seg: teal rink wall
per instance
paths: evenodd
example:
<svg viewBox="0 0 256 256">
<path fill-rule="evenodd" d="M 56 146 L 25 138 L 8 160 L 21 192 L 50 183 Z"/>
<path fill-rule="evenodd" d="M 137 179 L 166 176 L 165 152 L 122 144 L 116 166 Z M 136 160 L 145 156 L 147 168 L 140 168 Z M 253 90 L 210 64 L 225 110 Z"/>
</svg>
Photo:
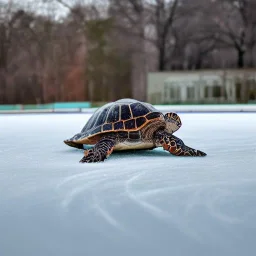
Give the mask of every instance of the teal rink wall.
<svg viewBox="0 0 256 256">
<path fill-rule="evenodd" d="M 80 111 L 81 113 L 81 109 L 88 108 L 92 107 L 90 102 L 55 102 L 57 103 L 39 104 L 30 104 L 24 105 L 20 104 L 12 105 L 0 105 L 0 113 L 3 112 L 12 112 L 10 111 L 19 112 L 38 112 L 36 111 L 43 112 L 54 112 L 60 110 L 69 110 L 73 112 L 76 111 Z"/>
<path fill-rule="evenodd" d="M 13 105 L 0 105 L 0 114 L 10 114 L 14 113 L 18 114 L 27 113 L 84 113 L 93 113 L 96 109 L 91 102 L 58 102 L 56 103 L 45 104 L 31 105 L 19 105 L 21 104 Z M 203 112 L 201 113 L 208 112 L 252 112 L 256 113 L 256 104 L 204 104 L 198 105 L 194 104 L 190 105 L 186 104 L 185 105 L 181 104 L 176 104 L 174 105 L 154 105 L 158 110 L 164 112 Z"/>
</svg>

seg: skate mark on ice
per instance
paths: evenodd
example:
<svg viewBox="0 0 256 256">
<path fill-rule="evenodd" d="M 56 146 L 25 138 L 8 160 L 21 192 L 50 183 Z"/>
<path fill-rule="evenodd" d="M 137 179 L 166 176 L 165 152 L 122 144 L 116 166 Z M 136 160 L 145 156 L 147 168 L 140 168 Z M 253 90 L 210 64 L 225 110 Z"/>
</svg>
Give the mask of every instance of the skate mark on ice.
<svg viewBox="0 0 256 256">
<path fill-rule="evenodd" d="M 78 174 L 72 175 L 62 179 L 63 180 L 56 185 L 56 189 L 60 189 L 63 186 L 71 182 L 72 181 L 77 179 L 86 177 L 89 174 L 85 173 L 82 173 Z"/>
<path fill-rule="evenodd" d="M 206 206 L 210 215 L 220 221 L 231 224 L 237 224 L 242 222 L 244 221 L 238 218 L 234 217 L 233 217 L 227 214 L 225 214 L 222 212 L 221 211 L 221 207 L 219 206 L 218 205 L 223 197 L 228 199 L 229 195 L 233 197 L 238 196 L 233 194 L 232 191 L 225 189 L 215 189 L 216 192 L 212 198 L 212 200 L 206 200 Z"/>
<path fill-rule="evenodd" d="M 135 175 L 131 178 L 126 181 L 125 187 L 125 191 L 129 198 L 139 205 L 140 206 L 145 209 L 151 214 L 156 217 L 161 219 L 166 218 L 170 218 L 171 216 L 170 214 L 164 211 L 160 208 L 143 200 L 138 196 L 132 192 L 132 183 L 139 179 L 142 176 L 147 172 L 142 172 L 142 173 Z"/>
<path fill-rule="evenodd" d="M 172 186 L 164 187 L 156 189 L 149 190 L 144 192 L 142 192 L 137 196 L 140 198 L 145 198 L 153 196 L 156 196 L 160 194 L 179 191 L 180 190 L 188 189 L 201 188 L 206 188 L 214 186 L 224 186 L 228 185 L 230 186 L 239 185 L 243 183 L 256 183 L 256 180 L 252 179 L 239 179 L 241 180 L 227 181 L 223 181 L 207 183 L 197 183 L 184 185 Z"/>
<path fill-rule="evenodd" d="M 184 216 L 180 215 L 180 213 L 176 211 L 175 211 L 171 214 L 154 205 L 149 203 L 142 199 L 149 196 L 155 195 L 160 191 L 161 193 L 162 191 L 167 188 L 161 189 L 154 189 L 153 192 L 151 191 L 144 192 L 137 195 L 132 192 L 132 185 L 135 181 L 139 180 L 141 176 L 142 176 L 147 172 L 143 172 L 145 173 L 138 174 L 126 181 L 126 193 L 130 199 L 134 201 L 136 203 L 141 207 L 145 209 L 152 215 L 158 219 L 164 220 L 173 225 L 183 234 L 199 242 L 203 241 L 202 240 L 202 237 L 192 228 L 190 228 Z M 166 187 L 170 190 L 172 188 L 168 187 Z"/>
<path fill-rule="evenodd" d="M 92 208 L 96 210 L 96 211 L 108 224 L 117 229 L 122 231 L 126 231 L 125 230 L 122 226 L 117 220 L 117 219 L 112 216 L 107 209 L 103 207 L 98 199 L 98 197 L 94 195 L 93 198 L 93 203 Z"/>
<path fill-rule="evenodd" d="M 190 193 L 191 194 L 193 195 L 190 198 L 189 196 L 189 200 L 186 205 L 185 208 L 184 212 L 185 216 L 188 216 L 195 207 L 196 206 L 202 204 L 201 200 L 201 196 L 203 191 L 204 190 L 200 188 L 195 191 Z"/>
<path fill-rule="evenodd" d="M 67 209 L 68 209 L 69 205 L 74 201 L 76 197 L 83 193 L 87 190 L 92 188 L 100 183 L 106 179 L 98 179 L 100 180 L 92 181 L 91 181 L 87 184 L 73 188 L 66 196 L 62 201 L 61 204 L 62 208 Z"/>
<path fill-rule="evenodd" d="M 94 170 L 91 172 L 85 172 L 73 175 L 68 176 L 68 177 L 61 179 L 63 180 L 56 185 L 56 189 L 60 189 L 61 187 L 70 183 L 73 181 L 77 180 L 82 181 L 85 179 L 87 179 L 87 182 L 90 179 L 94 179 L 102 175 L 101 172 L 96 171 L 98 170 Z"/>
</svg>

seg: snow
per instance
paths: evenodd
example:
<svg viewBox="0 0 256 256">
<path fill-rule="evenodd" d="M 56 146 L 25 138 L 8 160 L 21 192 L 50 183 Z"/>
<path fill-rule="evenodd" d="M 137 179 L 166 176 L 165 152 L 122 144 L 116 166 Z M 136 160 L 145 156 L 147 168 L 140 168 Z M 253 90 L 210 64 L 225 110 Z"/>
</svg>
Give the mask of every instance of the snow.
<svg viewBox="0 0 256 256">
<path fill-rule="evenodd" d="M 1 138 L 0 143 L 0 256 L 25 256 L 99 256 L 103 255 L 118 256 L 176 256 L 254 255 L 256 248 L 256 117 L 255 113 L 208 114 L 204 113 L 180 114 L 183 127 L 174 134 L 181 138 L 187 145 L 206 152 L 209 156 L 202 158 L 193 158 L 175 157 L 159 148 L 152 151 L 126 152 L 113 153 L 104 163 L 88 164 L 78 163 L 83 155 L 83 151 L 66 146 L 62 141 L 80 131 L 90 114 L 50 114 L 0 115 Z"/>
</svg>

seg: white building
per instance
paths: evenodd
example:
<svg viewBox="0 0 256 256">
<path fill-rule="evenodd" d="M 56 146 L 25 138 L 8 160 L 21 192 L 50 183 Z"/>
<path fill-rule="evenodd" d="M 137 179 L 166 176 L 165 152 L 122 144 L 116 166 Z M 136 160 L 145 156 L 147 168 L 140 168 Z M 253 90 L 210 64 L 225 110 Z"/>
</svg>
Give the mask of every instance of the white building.
<svg viewBox="0 0 256 256">
<path fill-rule="evenodd" d="M 202 71 L 182 71 L 164 72 L 148 73 L 148 90 L 147 94 L 149 103 L 158 104 L 183 103 L 229 103 L 246 102 L 256 100 L 256 70 L 206 70 Z"/>
</svg>

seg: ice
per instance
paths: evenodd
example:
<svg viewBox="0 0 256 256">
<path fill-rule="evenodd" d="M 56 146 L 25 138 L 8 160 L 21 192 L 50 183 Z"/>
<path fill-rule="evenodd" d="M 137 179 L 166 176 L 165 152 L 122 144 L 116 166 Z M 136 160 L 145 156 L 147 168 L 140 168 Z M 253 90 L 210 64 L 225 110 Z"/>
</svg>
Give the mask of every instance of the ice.
<svg viewBox="0 0 256 256">
<path fill-rule="evenodd" d="M 199 114 L 180 113 L 183 126 L 176 133 L 187 145 L 206 152 L 209 156 L 202 158 L 193 158 L 175 157 L 159 148 L 151 151 L 113 153 L 104 163 L 90 164 L 79 164 L 83 151 L 66 146 L 63 141 L 81 130 L 90 115 L 86 114 L 52 114 L 0 115 L 0 122 L 0 252 L 0 256 L 71 256 L 156 256 L 179 256 L 254 255 L 256 250 L 256 119 L 256 113 L 213 114 L 209 113 Z"/>
</svg>

